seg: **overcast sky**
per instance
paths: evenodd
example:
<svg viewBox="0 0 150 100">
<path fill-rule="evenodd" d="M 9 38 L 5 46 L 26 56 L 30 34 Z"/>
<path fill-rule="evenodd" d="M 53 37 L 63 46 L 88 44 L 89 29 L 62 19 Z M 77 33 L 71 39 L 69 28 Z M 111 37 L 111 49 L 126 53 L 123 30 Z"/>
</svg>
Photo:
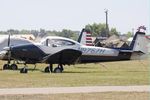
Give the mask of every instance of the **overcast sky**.
<svg viewBox="0 0 150 100">
<path fill-rule="evenodd" d="M 65 28 L 66 29 L 77 30 L 81 30 L 85 25 L 95 23 L 105 23 L 105 16 L 104 9 L 108 9 L 109 17 L 108 16 L 109 27 L 116 27 L 119 32 L 124 33 L 129 32 L 127 31 L 132 31 L 132 27 L 136 30 L 138 26 L 143 25 L 145 25 L 148 29 L 150 24 L 149 19 L 149 8 L 150 10 L 149 4 L 149 0 L 0 0 L 0 30 L 15 29 L 20 29 L 18 30 L 25 29 L 37 29 L 39 30 L 41 28 L 49 30 L 61 30 Z"/>
</svg>

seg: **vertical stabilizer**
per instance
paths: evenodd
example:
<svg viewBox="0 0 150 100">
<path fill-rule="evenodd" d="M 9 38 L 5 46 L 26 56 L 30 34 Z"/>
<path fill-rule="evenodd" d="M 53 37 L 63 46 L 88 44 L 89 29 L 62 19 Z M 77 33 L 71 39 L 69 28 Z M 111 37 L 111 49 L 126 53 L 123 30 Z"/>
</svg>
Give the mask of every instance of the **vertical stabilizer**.
<svg viewBox="0 0 150 100">
<path fill-rule="evenodd" d="M 144 53 L 148 50 L 146 50 L 147 48 L 146 47 L 147 43 L 146 45 L 146 40 L 145 33 L 143 32 L 138 32 L 140 31 L 136 32 L 135 36 L 134 36 L 130 46 L 130 49 L 136 52 L 140 52 L 139 51 Z"/>
<path fill-rule="evenodd" d="M 78 42 L 84 45 L 91 46 L 93 46 L 92 37 L 92 35 L 90 31 L 85 29 L 82 29 L 82 30 L 78 39 Z"/>
</svg>

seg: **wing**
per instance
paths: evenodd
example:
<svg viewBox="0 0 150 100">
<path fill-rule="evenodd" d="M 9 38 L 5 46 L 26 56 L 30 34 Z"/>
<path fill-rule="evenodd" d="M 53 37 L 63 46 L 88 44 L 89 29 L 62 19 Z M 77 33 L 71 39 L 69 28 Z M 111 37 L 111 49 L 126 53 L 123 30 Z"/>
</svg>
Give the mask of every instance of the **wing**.
<svg viewBox="0 0 150 100">
<path fill-rule="evenodd" d="M 77 62 L 82 54 L 82 52 L 78 50 L 70 49 L 65 49 L 63 50 L 58 52 L 54 54 L 46 56 L 47 57 L 44 57 L 42 62 L 48 63 L 51 64 L 49 63 L 54 64 L 73 64 Z"/>
</svg>

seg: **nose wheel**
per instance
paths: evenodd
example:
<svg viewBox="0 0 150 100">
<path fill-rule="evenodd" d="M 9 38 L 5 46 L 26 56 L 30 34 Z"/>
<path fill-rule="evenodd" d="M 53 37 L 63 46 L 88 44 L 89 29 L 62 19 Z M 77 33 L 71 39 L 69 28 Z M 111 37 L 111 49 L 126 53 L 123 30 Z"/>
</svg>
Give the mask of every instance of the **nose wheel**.
<svg viewBox="0 0 150 100">
<path fill-rule="evenodd" d="M 28 73 L 28 70 L 26 64 L 25 64 L 24 68 L 21 68 L 20 73 Z"/>
<path fill-rule="evenodd" d="M 28 73 L 28 69 L 24 67 L 24 69 L 23 67 L 20 71 L 20 73 Z"/>
</svg>

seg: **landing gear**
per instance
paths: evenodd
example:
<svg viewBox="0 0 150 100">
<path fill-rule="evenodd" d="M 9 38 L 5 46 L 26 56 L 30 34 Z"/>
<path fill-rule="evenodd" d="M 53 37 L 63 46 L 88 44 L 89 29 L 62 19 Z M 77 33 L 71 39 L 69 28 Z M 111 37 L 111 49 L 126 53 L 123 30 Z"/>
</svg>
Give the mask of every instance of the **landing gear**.
<svg viewBox="0 0 150 100">
<path fill-rule="evenodd" d="M 64 69 L 62 64 L 59 64 L 58 67 L 57 66 L 54 70 L 54 73 L 62 73 Z"/>
<path fill-rule="evenodd" d="M 53 71 L 53 65 L 51 63 L 49 66 L 45 68 L 44 72 L 47 73 L 51 73 L 49 72 L 53 73 L 51 72 L 58 73 L 62 73 L 64 69 L 62 64 L 58 64 L 58 68 L 57 66 Z"/>
<path fill-rule="evenodd" d="M 10 69 L 10 65 L 8 64 L 4 64 L 3 66 L 3 70 L 7 70 Z"/>
<path fill-rule="evenodd" d="M 52 74 L 53 70 L 53 65 L 51 64 L 47 67 L 46 67 L 44 71 L 46 72 L 44 73 L 50 73 L 51 72 Z"/>
<path fill-rule="evenodd" d="M 26 65 L 26 63 L 24 68 L 21 68 L 20 73 L 28 73 L 28 70 Z"/>
<path fill-rule="evenodd" d="M 19 67 L 15 64 L 11 64 L 13 65 L 10 65 L 10 68 L 13 70 L 17 70 L 18 68 Z"/>
<path fill-rule="evenodd" d="M 28 73 L 28 69 L 24 67 L 25 68 L 21 68 L 20 73 Z"/>
<path fill-rule="evenodd" d="M 44 73 L 50 73 L 50 68 L 48 67 L 50 66 L 46 67 L 44 71 L 46 72 Z"/>
<path fill-rule="evenodd" d="M 6 64 L 3 65 L 3 70 L 17 70 L 18 68 L 19 67 L 15 64 L 10 64 L 12 65 Z"/>
<path fill-rule="evenodd" d="M 62 69 L 58 67 L 57 66 L 54 70 L 54 73 L 62 73 Z"/>
</svg>

